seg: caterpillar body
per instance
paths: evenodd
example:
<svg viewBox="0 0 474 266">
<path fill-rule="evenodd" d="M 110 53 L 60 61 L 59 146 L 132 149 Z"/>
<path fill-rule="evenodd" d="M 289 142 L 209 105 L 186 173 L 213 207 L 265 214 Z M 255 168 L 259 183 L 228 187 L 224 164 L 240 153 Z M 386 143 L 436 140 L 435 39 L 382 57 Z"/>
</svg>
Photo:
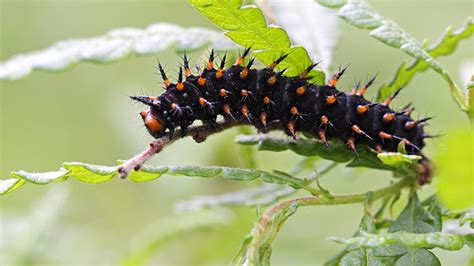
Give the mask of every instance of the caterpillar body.
<svg viewBox="0 0 474 266">
<path fill-rule="evenodd" d="M 184 55 L 184 80 L 182 67 L 180 69 L 177 83 L 171 83 L 160 64 L 159 67 L 166 91 L 157 97 L 145 96 L 132 96 L 131 98 L 151 107 L 140 113 L 148 132 L 156 139 L 168 134 L 172 135 L 176 127 L 180 127 L 183 133 L 196 119 L 205 124 L 215 124 L 219 115 L 226 120 L 244 121 L 255 126 L 260 132 L 267 132 L 267 124 L 278 122 L 282 130 L 293 139 L 297 139 L 297 132 L 302 132 L 317 137 L 328 147 L 328 140 L 332 138 L 342 139 L 357 156 L 356 145 L 367 145 L 377 152 L 396 151 L 402 141 L 408 154 L 422 155 L 421 150 L 424 145 L 424 138 L 429 137 L 424 133 L 423 124 L 429 119 L 413 120 L 410 116 L 413 110 L 409 105 L 399 111 L 392 110 L 389 105 L 401 90 L 396 91 L 382 103 L 372 102 L 364 98 L 364 94 L 373 82 L 375 77 L 362 86 L 357 86 L 349 93 L 339 92 L 336 87 L 337 82 L 344 73 L 345 68 L 333 75 L 326 85 L 317 85 L 309 82 L 308 72 L 317 65 L 312 64 L 298 76 L 288 77 L 283 75 L 284 71 L 276 71 L 276 66 L 285 59 L 285 54 L 263 69 L 253 69 L 254 57 L 244 65 L 244 60 L 251 50 L 247 48 L 244 52 L 230 68 L 225 69 L 226 56 L 224 55 L 218 67 L 214 64 L 214 51 L 211 52 L 206 68 L 198 75 L 191 74 L 188 58 Z M 423 157 L 420 163 L 420 184 L 428 181 L 431 170 L 427 159 Z"/>
</svg>

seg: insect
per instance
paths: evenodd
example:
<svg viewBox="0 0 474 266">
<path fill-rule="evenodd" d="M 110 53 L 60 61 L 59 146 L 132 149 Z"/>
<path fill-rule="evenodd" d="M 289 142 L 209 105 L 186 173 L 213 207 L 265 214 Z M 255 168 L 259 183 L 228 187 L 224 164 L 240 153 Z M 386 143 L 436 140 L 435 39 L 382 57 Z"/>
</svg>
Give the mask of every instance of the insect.
<svg viewBox="0 0 474 266">
<path fill-rule="evenodd" d="M 430 119 L 412 120 L 411 115 L 414 109 L 409 105 L 397 111 L 391 109 L 390 104 L 399 93 L 401 88 L 397 90 L 381 103 L 372 102 L 364 98 L 365 93 L 374 81 L 374 77 L 361 86 L 357 84 L 350 93 L 339 92 L 335 86 L 347 68 L 342 69 L 333 75 L 326 85 L 318 85 L 310 83 L 308 73 L 318 64 L 312 64 L 297 76 L 289 77 L 283 75 L 286 70 L 276 71 L 277 65 L 286 59 L 287 55 L 280 56 L 270 65 L 262 69 L 251 68 L 256 58 L 244 62 L 251 49 L 247 48 L 230 68 L 225 69 L 226 55 L 222 57 L 220 64 L 216 67 L 214 51 L 211 51 L 206 67 L 197 75 L 191 74 L 187 57 L 183 57 L 183 66 L 179 70 L 177 83 L 171 82 L 160 64 L 159 69 L 164 82 L 165 92 L 158 97 L 144 96 L 132 96 L 131 98 L 150 107 L 140 113 L 148 132 L 155 138 L 174 133 L 175 128 L 180 127 L 183 133 L 196 119 L 205 124 L 216 125 L 217 117 L 221 116 L 227 121 L 242 121 L 255 126 L 260 132 L 268 132 L 267 124 L 277 122 L 285 133 L 296 140 L 298 132 L 304 132 L 318 138 L 329 148 L 328 139 L 335 138 L 343 140 L 358 158 L 357 145 L 367 145 L 377 152 L 396 151 L 400 143 L 404 144 L 408 154 L 422 155 L 421 150 L 424 145 L 424 139 L 430 136 L 424 134 L 423 125 Z M 420 183 L 426 183 L 430 176 L 430 168 L 427 158 L 420 160 Z"/>
</svg>

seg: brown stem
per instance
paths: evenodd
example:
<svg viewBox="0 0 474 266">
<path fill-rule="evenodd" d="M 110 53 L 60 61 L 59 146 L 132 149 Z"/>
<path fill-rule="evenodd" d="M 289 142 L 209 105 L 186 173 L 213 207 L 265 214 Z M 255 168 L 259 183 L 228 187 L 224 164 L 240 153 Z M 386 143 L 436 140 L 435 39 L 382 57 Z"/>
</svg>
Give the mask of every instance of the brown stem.
<svg viewBox="0 0 474 266">
<path fill-rule="evenodd" d="M 166 146 L 178 139 L 188 136 L 190 136 L 198 143 L 205 141 L 208 136 L 222 131 L 235 126 L 248 125 L 252 125 L 246 121 L 223 120 L 214 124 L 206 124 L 197 126 L 193 126 L 184 131 L 181 129 L 176 130 L 173 135 L 168 134 L 156 140 L 152 141 L 144 151 L 128 160 L 123 164 L 118 167 L 119 177 L 125 179 L 132 170 L 138 171 L 144 163 L 154 155 L 160 152 Z M 270 123 L 269 122 L 267 130 L 281 129 L 280 123 L 278 121 L 274 121 Z"/>
</svg>

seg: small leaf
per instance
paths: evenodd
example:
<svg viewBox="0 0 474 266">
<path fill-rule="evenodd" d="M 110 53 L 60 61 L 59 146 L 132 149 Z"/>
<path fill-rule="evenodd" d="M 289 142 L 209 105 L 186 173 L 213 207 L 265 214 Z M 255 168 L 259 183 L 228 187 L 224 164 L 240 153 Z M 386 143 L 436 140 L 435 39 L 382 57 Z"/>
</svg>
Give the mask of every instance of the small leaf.
<svg viewBox="0 0 474 266">
<path fill-rule="evenodd" d="M 189 0 L 195 7 L 210 20 L 219 27 L 228 31 L 226 35 L 240 45 L 263 51 L 255 52 L 255 56 L 261 60 L 264 64 L 269 65 L 281 55 L 288 54 L 289 56 L 279 64 L 278 69 L 289 68 L 285 74 L 290 76 L 298 74 L 311 64 L 312 62 L 306 50 L 301 47 L 292 47 L 287 33 L 281 28 L 273 26 L 267 26 L 266 21 L 261 11 L 256 6 L 248 6 L 242 7 L 242 0 Z M 309 74 L 312 78 L 312 81 L 318 84 L 324 84 L 324 72 L 312 70 Z"/>
<path fill-rule="evenodd" d="M 472 18 L 468 18 L 467 22 L 459 29 L 454 32 L 450 26 L 445 31 L 445 32 L 435 43 L 435 44 L 426 50 L 430 56 L 434 58 L 447 55 L 453 53 L 461 40 L 471 37 L 474 33 L 474 22 Z M 393 79 L 390 83 L 381 85 L 378 91 L 377 100 L 382 101 L 391 95 L 396 89 L 407 85 L 415 75 L 417 73 L 424 71 L 430 67 L 423 59 L 417 59 L 409 64 L 403 62 L 399 67 Z"/>
<path fill-rule="evenodd" d="M 26 182 L 22 179 L 12 178 L 10 179 L 4 180 L 0 180 L 0 195 L 3 195 L 15 190 L 23 185 Z"/>
<path fill-rule="evenodd" d="M 445 140 L 445 149 L 439 152 L 435 158 L 435 163 L 437 167 L 437 173 L 436 184 L 440 199 L 447 207 L 455 209 L 461 209 L 474 206 L 474 200 L 473 171 L 472 163 L 473 161 L 473 155 L 472 151 L 474 136 L 474 130 L 464 129 L 448 134 Z"/>
<path fill-rule="evenodd" d="M 368 29 L 373 29 L 378 27 L 383 24 L 383 18 L 364 1 L 351 1 L 344 4 L 339 11 L 338 15 L 348 22 L 348 23 L 357 27 Z"/>
<path fill-rule="evenodd" d="M 57 182 L 66 180 L 68 171 L 63 169 L 60 169 L 62 170 L 52 172 L 36 173 L 32 173 L 21 170 L 17 172 L 12 172 L 11 175 L 14 178 L 22 179 L 28 182 L 41 185 L 48 184 L 52 182 Z"/>
<path fill-rule="evenodd" d="M 399 25 L 392 21 L 384 18 L 377 12 L 365 1 L 349 1 L 340 7 L 339 16 L 350 24 L 357 27 L 371 30 L 370 35 L 388 45 L 399 49 L 407 54 L 424 63 L 443 77 L 448 84 L 454 100 L 463 111 L 469 111 L 466 97 L 463 92 L 454 82 L 447 72 L 434 58 L 429 52 L 425 50 L 422 44 L 412 37 L 403 29 Z M 451 47 L 446 47 L 447 50 L 453 50 L 459 40 L 464 35 L 463 32 L 455 36 L 446 34 L 446 38 L 451 37 L 449 44 Z M 379 100 L 383 100 L 386 98 L 380 96 L 383 94 L 390 94 L 401 86 L 392 87 L 389 89 L 382 87 L 379 93 Z M 403 64 L 398 73 L 405 71 L 409 79 L 415 74 L 405 70 L 405 66 Z M 472 18 L 468 18 L 467 28 L 467 32 L 472 31 Z M 403 80 L 401 82 L 407 84 L 409 80 Z M 424 70 L 424 66 L 420 66 L 420 70 Z M 440 52 L 443 53 L 442 48 Z M 339 5 L 334 6 L 339 7 Z"/>
<path fill-rule="evenodd" d="M 69 171 L 67 174 L 68 177 L 73 177 L 78 180 L 88 183 L 99 183 L 108 181 L 117 175 L 117 167 L 112 167 L 95 165 L 75 162 L 71 163 L 64 163 L 63 167 Z"/>
<path fill-rule="evenodd" d="M 377 157 L 386 165 L 399 169 L 412 167 L 414 165 L 421 159 L 421 157 L 416 155 L 408 155 L 401 153 L 388 152 L 385 152 L 377 154 Z"/>
<path fill-rule="evenodd" d="M 318 3 L 324 6 L 331 8 L 337 8 L 342 6 L 347 3 L 347 0 L 316 0 Z"/>
<path fill-rule="evenodd" d="M 407 155 L 399 153 L 382 153 L 378 154 L 366 147 L 362 147 L 358 148 L 358 152 L 360 160 L 356 158 L 354 154 L 340 141 L 330 141 L 328 150 L 321 141 L 314 139 L 309 139 L 301 138 L 296 141 L 293 141 L 286 138 L 280 138 L 264 135 L 257 135 L 251 136 L 245 135 L 236 137 L 236 142 L 246 145 L 258 145 L 258 150 L 280 151 L 291 150 L 300 155 L 307 156 L 316 156 L 339 163 L 348 163 L 347 167 L 368 167 L 376 169 L 390 170 L 397 174 L 406 175 L 414 177 L 417 175 L 415 169 L 416 164 L 421 157 L 414 155 Z"/>
<path fill-rule="evenodd" d="M 195 27 L 186 29 L 174 24 L 164 23 L 157 23 L 149 26 L 145 29 L 129 28 L 117 29 L 113 29 L 101 36 L 83 39 L 73 39 L 60 41 L 45 49 L 28 53 L 16 55 L 9 59 L 0 63 L 0 80 L 14 80 L 22 78 L 29 74 L 34 70 L 59 71 L 64 70 L 83 61 L 95 63 L 110 63 L 120 61 L 127 58 L 131 55 L 140 55 L 155 54 L 168 48 L 174 44 L 178 51 L 188 51 L 198 49 L 211 44 L 218 50 L 226 50 L 238 48 L 229 39 L 219 32 L 203 28 Z"/>
<path fill-rule="evenodd" d="M 423 234 L 417 234 L 400 231 L 393 233 L 389 233 L 385 235 L 368 234 L 366 233 L 359 236 L 347 239 L 343 238 L 330 238 L 335 242 L 348 245 L 359 248 L 371 248 L 380 247 L 386 245 L 396 244 L 408 248 L 416 249 L 423 248 L 431 249 L 436 247 L 447 250 L 458 250 L 464 247 L 464 240 L 463 236 L 442 233 L 438 232 Z"/>
</svg>

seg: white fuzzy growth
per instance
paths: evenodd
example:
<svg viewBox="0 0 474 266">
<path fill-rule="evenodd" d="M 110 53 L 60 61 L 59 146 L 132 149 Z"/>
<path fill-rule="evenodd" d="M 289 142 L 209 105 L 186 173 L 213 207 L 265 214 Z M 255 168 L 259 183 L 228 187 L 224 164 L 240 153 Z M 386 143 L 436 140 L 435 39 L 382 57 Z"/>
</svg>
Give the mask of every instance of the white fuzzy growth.
<svg viewBox="0 0 474 266">
<path fill-rule="evenodd" d="M 149 26 L 145 29 L 131 28 L 124 28 L 111 30 L 102 36 L 83 39 L 73 39 L 60 41 L 45 49 L 13 56 L 9 59 L 0 63 L 0 80 L 15 80 L 26 76 L 36 69 L 40 69 L 50 71 L 59 71 L 67 68 L 82 61 L 87 61 L 97 63 L 107 63 L 119 61 L 124 59 L 131 55 L 142 55 L 153 54 L 164 50 L 173 45 L 175 46 L 178 51 L 187 50 L 192 50 L 200 48 L 210 44 L 217 50 L 235 49 L 237 46 L 221 33 L 211 30 L 197 27 L 185 28 L 173 24 L 165 23 L 157 23 Z"/>
<path fill-rule="evenodd" d="M 339 39 L 340 34 L 338 17 L 335 10 L 324 7 L 318 4 L 313 0 L 300 0 L 296 1 L 284 0 L 268 0 L 269 8 L 263 10 L 268 11 L 267 17 L 276 19 L 272 21 L 286 30 L 293 44 L 305 47 L 314 62 L 321 61 L 321 66 L 323 70 L 327 72 L 332 63 L 333 53 Z"/>
</svg>

